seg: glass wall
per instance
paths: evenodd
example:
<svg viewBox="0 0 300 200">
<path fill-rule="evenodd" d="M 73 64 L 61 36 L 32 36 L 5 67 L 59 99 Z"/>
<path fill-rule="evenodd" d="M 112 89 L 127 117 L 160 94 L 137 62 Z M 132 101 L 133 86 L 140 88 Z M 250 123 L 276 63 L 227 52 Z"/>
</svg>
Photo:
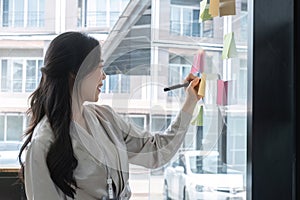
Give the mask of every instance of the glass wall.
<svg viewBox="0 0 300 200">
<path fill-rule="evenodd" d="M 87 31 L 101 41 L 107 76 L 101 91 L 99 103 L 110 105 L 120 114 L 141 129 L 163 134 L 179 111 L 186 96 L 184 88 L 164 92 L 164 87 L 181 83 L 187 74 L 192 73 L 200 77 L 206 76 L 206 84 L 205 97 L 196 106 L 191 123 L 181 147 L 168 163 L 155 169 L 148 169 L 130 164 L 130 184 L 132 192 L 132 200 L 158 199 L 203 199 L 207 200 L 220 199 L 245 199 L 246 177 L 247 83 L 248 83 L 247 56 L 249 35 L 248 30 L 249 19 L 247 1 L 243 0 L 235 0 L 235 14 L 198 20 L 203 11 L 200 6 L 200 0 L 144 0 L 139 2 L 126 0 L 72 0 L 69 16 L 57 11 L 64 8 L 63 1 L 53 7 L 49 0 L 42 1 L 30 0 L 21 1 L 15 0 L 2 0 L 1 5 L 0 27 L 39 27 L 52 22 L 53 27 L 42 36 L 35 34 L 21 37 L 12 29 L 8 36 L 1 36 L 0 51 L 0 141 L 5 142 L 19 141 L 26 127 L 27 120 L 25 114 L 28 106 L 27 99 L 30 93 L 36 88 L 41 76 L 40 69 L 43 64 L 42 60 L 50 41 L 59 33 L 53 30 L 79 30 Z M 46 19 L 43 14 L 52 12 L 58 15 Z M 227 46 L 225 34 L 234 37 Z M 67 20 L 71 21 L 69 29 L 62 27 Z M 223 58 L 227 47 L 229 58 Z M 109 27 L 105 37 L 102 29 Z"/>
</svg>

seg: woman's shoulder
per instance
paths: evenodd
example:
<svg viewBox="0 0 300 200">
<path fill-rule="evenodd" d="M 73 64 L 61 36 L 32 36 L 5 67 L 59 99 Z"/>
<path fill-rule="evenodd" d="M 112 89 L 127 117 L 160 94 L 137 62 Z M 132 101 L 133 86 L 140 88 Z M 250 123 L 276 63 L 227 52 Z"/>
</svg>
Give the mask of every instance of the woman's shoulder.
<svg viewBox="0 0 300 200">
<path fill-rule="evenodd" d="M 49 122 L 47 117 L 45 115 L 36 126 L 34 129 L 31 141 L 34 141 L 39 142 L 44 144 L 53 142 L 54 138 L 54 136 Z"/>
<path fill-rule="evenodd" d="M 115 115 L 116 113 L 111 106 L 107 105 L 102 105 L 94 103 L 90 103 L 85 105 L 90 109 L 88 110 L 92 110 L 96 111 L 96 113 L 103 115 L 109 116 L 111 115 Z"/>
</svg>

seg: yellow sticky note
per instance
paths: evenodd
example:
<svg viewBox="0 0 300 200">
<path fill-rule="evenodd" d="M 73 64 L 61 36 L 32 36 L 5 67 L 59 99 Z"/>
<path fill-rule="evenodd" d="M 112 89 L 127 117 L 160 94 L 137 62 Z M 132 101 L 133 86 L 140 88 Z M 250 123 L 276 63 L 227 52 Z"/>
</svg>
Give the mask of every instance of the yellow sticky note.
<svg viewBox="0 0 300 200">
<path fill-rule="evenodd" d="M 236 43 L 235 45 L 234 33 L 232 32 L 229 33 L 224 36 L 223 50 L 222 53 L 222 59 L 226 59 L 235 57 L 237 56 Z"/>
<path fill-rule="evenodd" d="M 219 6 L 220 0 L 210 0 L 209 10 L 209 14 L 213 17 L 219 16 Z"/>
<path fill-rule="evenodd" d="M 234 0 L 218 0 L 220 1 L 219 10 L 220 16 L 233 15 L 237 14 L 236 13 L 236 1 Z"/>
<path fill-rule="evenodd" d="M 205 96 L 206 84 L 206 74 L 202 74 L 200 82 L 198 91 L 198 95 L 199 95 L 203 98 Z"/>
<path fill-rule="evenodd" d="M 209 5 L 207 4 L 207 0 L 204 0 L 200 2 L 200 9 L 199 18 L 199 22 L 202 22 L 206 20 L 212 19 L 212 17 L 209 13 Z"/>
</svg>

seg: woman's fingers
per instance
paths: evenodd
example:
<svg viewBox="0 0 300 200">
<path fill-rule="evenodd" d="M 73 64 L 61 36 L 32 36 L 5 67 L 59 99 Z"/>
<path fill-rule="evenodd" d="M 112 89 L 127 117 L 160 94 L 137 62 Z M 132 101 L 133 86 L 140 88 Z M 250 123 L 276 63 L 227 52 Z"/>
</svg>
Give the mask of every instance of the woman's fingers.
<svg viewBox="0 0 300 200">
<path fill-rule="evenodd" d="M 196 78 L 198 77 L 192 74 L 193 73 L 189 73 L 187 77 L 185 78 L 185 82 L 190 82 Z"/>
<path fill-rule="evenodd" d="M 192 80 L 190 84 L 193 88 L 198 87 L 199 87 L 200 79 L 201 78 L 197 77 L 196 78 Z"/>
<path fill-rule="evenodd" d="M 198 77 L 197 77 L 193 79 L 190 83 L 187 89 L 188 95 L 189 96 L 198 100 L 201 98 L 198 94 L 198 92 L 200 81 L 201 79 Z"/>
</svg>

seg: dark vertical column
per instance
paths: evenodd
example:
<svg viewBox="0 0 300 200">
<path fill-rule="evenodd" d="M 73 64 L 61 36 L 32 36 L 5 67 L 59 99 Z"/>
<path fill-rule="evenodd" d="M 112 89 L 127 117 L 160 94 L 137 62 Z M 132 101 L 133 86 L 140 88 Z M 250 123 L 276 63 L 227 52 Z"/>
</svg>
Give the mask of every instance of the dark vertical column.
<svg viewBox="0 0 300 200">
<path fill-rule="evenodd" d="M 295 110 L 296 104 L 295 100 L 294 51 L 294 0 L 266 0 L 262 1 L 254 1 L 253 6 L 253 46 L 248 51 L 252 51 L 253 61 L 252 59 L 253 68 L 249 67 L 249 71 L 252 71 L 252 84 L 249 89 L 249 103 L 248 136 L 248 173 L 248 192 L 252 192 L 247 196 L 254 200 L 295 200 L 294 176 L 295 174 L 295 126 Z"/>
<path fill-rule="evenodd" d="M 203 139 L 203 126 L 197 126 L 196 139 L 196 150 L 202 150 L 203 148 L 203 141 L 202 143 Z"/>
<path fill-rule="evenodd" d="M 300 1 L 294 0 L 294 70 L 294 74 L 295 84 L 294 82 L 295 89 L 295 112 L 294 112 L 296 120 L 295 127 L 296 138 L 295 142 L 296 164 L 295 177 L 295 185 L 294 189 L 296 192 L 295 197 L 296 195 L 295 199 L 300 199 L 300 127 L 300 123 L 299 125 L 300 119 L 300 106 L 296 104 L 298 102 L 300 102 L 299 93 L 300 90 L 299 87 L 300 68 L 299 70 L 300 64 L 300 11 Z"/>
<path fill-rule="evenodd" d="M 219 137 L 218 138 L 218 144 L 219 158 L 222 163 L 227 163 L 227 114 L 223 114 L 220 112 L 222 112 L 220 107 L 218 110 L 218 129 L 218 133 L 220 133 Z M 224 117 L 222 116 L 224 115 Z"/>
</svg>

